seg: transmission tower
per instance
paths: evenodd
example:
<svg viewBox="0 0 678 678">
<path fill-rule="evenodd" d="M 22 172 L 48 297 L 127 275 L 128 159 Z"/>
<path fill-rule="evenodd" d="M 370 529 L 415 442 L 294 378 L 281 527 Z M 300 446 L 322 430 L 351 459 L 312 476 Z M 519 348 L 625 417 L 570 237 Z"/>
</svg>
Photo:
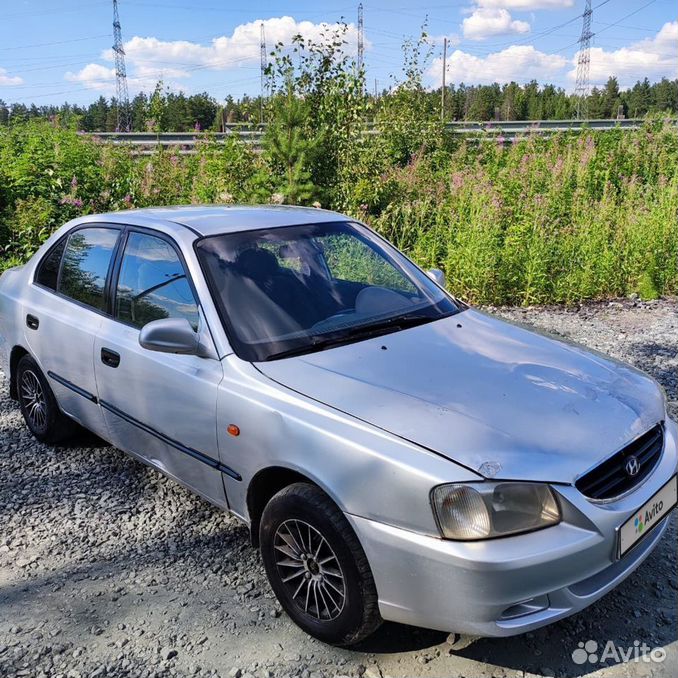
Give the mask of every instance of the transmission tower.
<svg viewBox="0 0 678 678">
<path fill-rule="evenodd" d="M 117 100 L 116 104 L 117 126 L 117 131 L 129 132 L 131 127 L 129 99 L 126 74 L 125 55 L 122 38 L 121 27 L 118 10 L 118 0 L 113 0 L 113 18 L 114 40 L 113 50 L 115 54 L 116 94 Z"/>
<path fill-rule="evenodd" d="M 588 118 L 588 99 L 590 91 L 589 70 L 590 72 L 590 53 L 591 41 L 593 34 L 591 31 L 591 19 L 592 13 L 591 0 L 586 0 L 586 6 L 583 15 L 583 19 L 582 32 L 579 41 L 578 63 L 577 67 L 575 97 L 576 95 L 576 118 L 580 120 Z"/>
<path fill-rule="evenodd" d="M 361 2 L 358 6 L 358 46 L 357 63 L 359 74 L 362 70 L 364 61 L 364 34 L 363 11 L 363 6 Z"/>
<path fill-rule="evenodd" d="M 260 77 L 261 81 L 260 86 L 261 91 L 260 94 L 260 123 L 264 123 L 264 101 L 266 94 L 266 80 L 267 58 L 265 36 L 265 27 L 263 22 L 261 22 L 260 27 Z"/>
</svg>

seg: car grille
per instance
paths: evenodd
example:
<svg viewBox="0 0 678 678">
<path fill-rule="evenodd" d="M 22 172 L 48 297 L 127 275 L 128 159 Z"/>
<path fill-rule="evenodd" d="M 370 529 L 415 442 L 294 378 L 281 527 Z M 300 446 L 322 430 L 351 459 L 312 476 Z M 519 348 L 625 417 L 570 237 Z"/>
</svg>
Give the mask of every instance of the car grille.
<svg viewBox="0 0 678 678">
<path fill-rule="evenodd" d="M 609 500 L 625 493 L 640 483 L 650 474 L 657 464 L 661 456 L 664 444 L 664 432 L 662 424 L 658 424 L 649 431 L 641 436 L 577 480 L 575 485 L 582 494 L 594 500 Z M 635 474 L 626 469 L 628 465 Z M 633 461 L 633 457 L 637 462 L 637 466 Z"/>
</svg>

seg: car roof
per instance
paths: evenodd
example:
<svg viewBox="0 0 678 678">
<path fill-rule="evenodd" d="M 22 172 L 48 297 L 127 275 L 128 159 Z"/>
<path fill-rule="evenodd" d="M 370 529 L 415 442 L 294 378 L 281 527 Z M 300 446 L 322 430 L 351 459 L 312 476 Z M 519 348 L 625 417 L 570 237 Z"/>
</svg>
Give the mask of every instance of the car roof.
<svg viewBox="0 0 678 678">
<path fill-rule="evenodd" d="M 180 225 L 187 227 L 201 236 L 207 236 L 246 230 L 328 222 L 344 221 L 351 218 L 339 213 L 315 208 L 277 205 L 190 205 L 136 209 L 93 215 L 77 220 L 81 223 L 104 221 L 149 227 L 158 226 L 170 227 Z"/>
</svg>

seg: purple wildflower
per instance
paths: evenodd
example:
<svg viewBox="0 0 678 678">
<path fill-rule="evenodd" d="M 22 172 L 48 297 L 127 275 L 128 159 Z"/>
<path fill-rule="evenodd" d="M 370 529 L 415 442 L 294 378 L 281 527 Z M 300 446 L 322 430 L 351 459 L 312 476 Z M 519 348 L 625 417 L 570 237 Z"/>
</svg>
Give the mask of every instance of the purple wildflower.
<svg viewBox="0 0 678 678">
<path fill-rule="evenodd" d="M 68 195 L 63 197 L 60 201 L 60 205 L 70 205 L 74 206 L 78 208 L 82 207 L 83 203 L 81 199 Z"/>
</svg>

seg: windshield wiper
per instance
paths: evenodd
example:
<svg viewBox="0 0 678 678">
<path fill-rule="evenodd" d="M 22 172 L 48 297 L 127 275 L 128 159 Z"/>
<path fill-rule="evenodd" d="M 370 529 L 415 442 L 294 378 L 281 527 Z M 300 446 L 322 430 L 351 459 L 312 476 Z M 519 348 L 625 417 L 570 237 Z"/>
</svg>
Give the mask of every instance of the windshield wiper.
<svg viewBox="0 0 678 678">
<path fill-rule="evenodd" d="M 425 314 L 403 314 L 368 324 L 356 326 L 348 329 L 348 334 L 352 337 L 361 336 L 364 334 L 368 336 L 373 333 L 382 330 L 400 330 L 404 329 L 436 320 L 444 316 L 435 317 Z"/>
<path fill-rule="evenodd" d="M 326 349 L 372 337 L 397 331 L 439 319 L 423 314 L 404 314 L 370 324 L 353 327 L 348 329 L 339 336 L 329 336 L 317 335 L 309 337 L 311 343 L 271 354 L 266 357 L 266 361 L 295 356 Z"/>
<path fill-rule="evenodd" d="M 288 349 L 270 354 L 263 360 L 267 361 L 276 360 L 276 359 L 296 356 L 311 352 L 324 345 L 325 343 L 321 337 L 318 336 L 314 337 L 309 337 L 310 343 Z"/>
</svg>

